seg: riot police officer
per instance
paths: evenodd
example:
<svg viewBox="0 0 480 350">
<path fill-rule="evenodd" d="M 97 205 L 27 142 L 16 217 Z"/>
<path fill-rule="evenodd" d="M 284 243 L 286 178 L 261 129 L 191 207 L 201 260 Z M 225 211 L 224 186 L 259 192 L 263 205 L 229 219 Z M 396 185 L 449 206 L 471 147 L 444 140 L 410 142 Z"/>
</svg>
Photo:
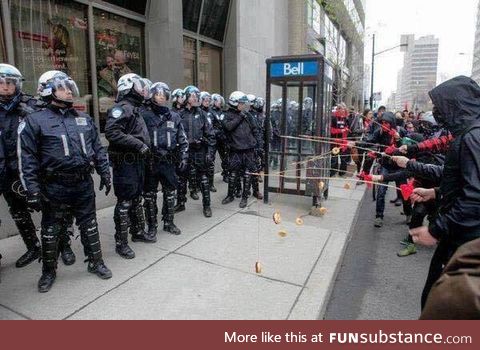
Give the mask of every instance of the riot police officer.
<svg viewBox="0 0 480 350">
<path fill-rule="evenodd" d="M 228 187 L 228 192 L 227 196 L 222 202 L 222 204 L 227 204 L 234 201 L 235 189 L 237 180 L 242 173 L 244 177 L 242 198 L 240 204 L 240 208 L 245 208 L 250 194 L 252 174 L 257 171 L 257 165 L 255 159 L 255 151 L 258 150 L 258 129 L 257 124 L 250 113 L 248 113 L 248 98 L 243 92 L 237 91 L 231 94 L 228 102 L 230 107 L 226 114 L 224 125 L 226 130 L 229 134 L 230 146 L 230 151 L 229 168 L 231 172 Z"/>
<path fill-rule="evenodd" d="M 186 195 L 187 189 L 187 180 L 189 171 L 192 167 L 196 173 L 196 178 L 200 183 L 203 202 L 203 215 L 208 218 L 212 216 L 210 197 L 210 192 L 208 176 L 208 170 L 213 162 L 214 156 L 215 138 L 212 127 L 207 118 L 207 116 L 200 108 L 200 91 L 195 86 L 189 86 L 185 88 L 185 98 L 186 96 L 185 109 L 181 115 L 182 122 L 187 138 L 189 145 L 189 161 L 187 171 L 183 172 L 179 178 L 179 182 L 176 211 L 177 212 L 185 210 Z"/>
<path fill-rule="evenodd" d="M 263 98 L 257 97 L 254 101 L 251 109 L 251 113 L 256 121 L 258 129 L 258 146 L 256 150 L 256 155 L 257 173 L 261 173 L 265 166 L 265 154 L 264 150 L 266 130 L 265 124 L 266 120 L 264 113 L 264 108 L 265 102 Z M 258 199 L 262 201 L 263 196 L 259 188 L 259 182 L 262 182 L 262 179 L 260 175 L 252 177 L 252 188 L 253 196 Z"/>
<path fill-rule="evenodd" d="M 145 231 L 145 219 L 142 204 L 142 196 L 145 177 L 145 160 L 150 150 L 150 139 L 144 119 L 140 114 L 140 108 L 149 92 L 147 83 L 140 77 L 132 72 L 121 77 L 118 82 L 118 91 L 117 102 L 109 112 L 105 131 L 105 135 L 109 143 L 109 152 L 113 173 L 113 186 L 117 202 L 114 213 L 116 251 L 122 258 L 133 259 L 135 254 L 128 244 L 128 232 L 133 242 L 139 242 L 152 243 L 156 242 L 156 237 L 148 235 Z"/>
<path fill-rule="evenodd" d="M 72 212 L 80 229 L 81 240 L 88 263 L 88 271 L 103 279 L 110 279 L 113 275 L 103 262 L 96 215 L 94 183 L 90 173 L 95 169 L 101 178 L 100 190 L 106 188 L 107 195 L 111 186 L 107 153 L 101 142 L 93 120 L 86 114 L 76 111 L 73 107 L 74 98 L 79 96 L 78 89 L 74 81 L 63 72 L 51 71 L 43 75 L 39 83 L 38 93 L 49 102 L 46 108 L 29 115 L 19 127 L 19 138 L 21 143 L 19 149 L 20 173 L 23 185 L 27 192 L 28 203 L 35 210 L 42 210 L 42 275 L 38 283 L 39 292 L 48 292 L 56 279 L 57 251 L 60 233 L 65 230 L 65 218 Z"/>
<path fill-rule="evenodd" d="M 2 134 L 2 130 L 0 130 L 0 197 L 3 193 L 4 189 L 5 169 L 6 169 L 5 164 L 5 147 L 3 138 Z M 0 264 L 1 266 L 1 262 L 2 256 L 0 253 Z M 0 226 L 1 224 L 1 219 L 0 221 Z"/>
<path fill-rule="evenodd" d="M 224 182 L 228 183 L 228 146 L 226 134 L 224 128 L 223 123 L 225 116 L 224 111 L 225 103 L 225 99 L 221 95 L 217 94 L 212 94 L 212 110 L 213 115 L 212 122 L 213 128 L 216 140 L 216 147 L 221 159 L 222 176 Z"/>
<path fill-rule="evenodd" d="M 17 131 L 20 122 L 30 113 L 41 108 L 43 104 L 22 92 L 22 84 L 23 78 L 20 72 L 13 66 L 6 64 L 0 64 L 0 129 L 3 134 L 5 146 L 5 170 L 4 197 L 9 207 L 12 218 L 27 248 L 27 252 L 18 259 L 16 263 L 16 267 L 23 267 L 40 257 L 40 243 L 36 235 L 36 229 L 30 214 L 25 195 L 24 190 L 20 182 L 19 175 L 17 151 L 18 135 Z M 75 256 L 70 247 L 70 240 L 67 234 L 62 234 L 59 247 L 64 263 L 71 266 L 75 261 Z"/>
<path fill-rule="evenodd" d="M 205 113 L 215 135 L 214 123 L 213 121 L 215 116 L 212 110 L 212 98 L 209 92 L 203 91 L 200 95 L 201 108 Z M 214 185 L 215 165 L 215 160 L 217 149 L 216 145 L 213 154 L 214 158 L 212 163 L 210 165 L 208 171 L 208 178 L 211 192 L 218 192 Z"/>
<path fill-rule="evenodd" d="M 172 110 L 177 113 L 180 114 L 184 108 L 185 96 L 183 89 L 175 89 L 172 94 Z"/>
<path fill-rule="evenodd" d="M 142 114 L 146 124 L 152 144 L 149 162 L 147 166 L 144 193 L 144 202 L 145 214 L 148 225 L 148 234 L 155 237 L 157 233 L 157 203 L 158 183 L 162 184 L 163 199 L 162 218 L 164 222 L 164 231 L 177 235 L 182 233 L 174 223 L 175 192 L 177 185 L 177 179 L 175 171 L 177 150 L 180 157 L 179 168 L 180 172 L 186 171 L 188 163 L 188 143 L 179 115 L 169 109 L 166 105 L 170 99 L 171 92 L 167 84 L 159 82 L 152 85 L 150 89 L 150 97 L 151 103 L 149 109 Z"/>
</svg>

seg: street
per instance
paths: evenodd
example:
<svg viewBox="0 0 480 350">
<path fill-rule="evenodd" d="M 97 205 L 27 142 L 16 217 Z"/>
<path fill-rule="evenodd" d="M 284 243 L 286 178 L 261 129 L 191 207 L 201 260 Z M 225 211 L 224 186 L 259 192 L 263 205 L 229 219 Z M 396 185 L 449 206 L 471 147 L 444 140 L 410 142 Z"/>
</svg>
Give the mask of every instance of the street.
<svg viewBox="0 0 480 350">
<path fill-rule="evenodd" d="M 420 298 L 428 270 L 429 264 L 433 249 L 429 248 L 417 247 L 417 254 L 402 258 L 397 257 L 396 252 L 401 249 L 400 243 L 407 231 L 407 227 L 404 223 L 405 216 L 399 214 L 402 209 L 387 202 L 394 197 L 394 192 L 390 190 L 387 195 L 387 199 L 384 226 L 380 229 L 373 227 L 375 208 L 375 203 L 372 199 L 370 190 L 366 195 L 360 207 L 358 219 L 353 230 L 342 265 L 338 274 L 325 316 L 326 320 L 409 320 L 418 319 L 420 310 Z"/>
</svg>

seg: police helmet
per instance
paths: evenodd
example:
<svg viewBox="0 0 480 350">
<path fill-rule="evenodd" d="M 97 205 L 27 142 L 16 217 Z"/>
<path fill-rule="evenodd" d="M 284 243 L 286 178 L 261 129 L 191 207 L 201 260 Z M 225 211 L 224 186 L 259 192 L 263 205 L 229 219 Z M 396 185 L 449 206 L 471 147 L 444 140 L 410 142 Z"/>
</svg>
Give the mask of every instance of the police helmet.
<svg viewBox="0 0 480 350">
<path fill-rule="evenodd" d="M 149 88 L 148 83 L 145 79 L 134 73 L 130 73 L 125 75 L 124 75 L 119 79 L 117 84 L 118 96 L 119 99 L 129 94 L 139 98 L 140 99 L 148 99 L 149 92 Z"/>
<path fill-rule="evenodd" d="M 162 95 L 164 96 L 166 101 L 169 101 L 171 96 L 171 91 L 169 87 L 166 83 L 160 82 L 155 82 L 157 83 L 152 84 L 150 88 L 150 98 L 152 102 L 152 103 L 156 103 L 154 98 L 156 94 Z"/>
<path fill-rule="evenodd" d="M 41 99 L 47 102 L 54 100 L 69 105 L 73 105 L 73 99 L 79 97 L 79 91 L 77 86 L 74 80 L 69 76 L 65 73 L 60 71 L 53 70 L 44 73 L 40 77 L 38 83 L 38 87 L 37 92 Z M 66 99 L 62 99 L 55 93 L 62 90 L 69 90 L 72 94 L 72 98 Z"/>
<path fill-rule="evenodd" d="M 0 64 L 0 83 L 13 84 L 15 85 L 15 93 L 5 98 L 11 99 L 20 93 L 22 89 L 22 85 L 24 79 L 20 71 L 15 67 L 11 65 L 7 64 Z"/>
<path fill-rule="evenodd" d="M 248 98 L 246 94 L 240 91 L 236 91 L 232 93 L 229 98 L 228 103 L 230 106 L 235 108 L 239 106 L 239 104 L 248 104 Z"/>
<path fill-rule="evenodd" d="M 219 101 L 220 101 L 220 106 L 222 109 L 225 105 L 225 101 L 224 97 L 219 94 L 213 94 L 212 97 L 212 101 L 214 104 Z"/>
</svg>

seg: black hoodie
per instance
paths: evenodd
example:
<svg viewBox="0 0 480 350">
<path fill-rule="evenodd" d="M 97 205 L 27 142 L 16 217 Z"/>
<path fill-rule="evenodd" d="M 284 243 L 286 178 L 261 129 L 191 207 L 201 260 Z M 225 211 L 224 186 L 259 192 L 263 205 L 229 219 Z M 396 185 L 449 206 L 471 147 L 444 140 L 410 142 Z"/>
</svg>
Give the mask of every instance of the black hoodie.
<svg viewBox="0 0 480 350">
<path fill-rule="evenodd" d="M 459 76 L 448 81 L 433 89 L 429 94 L 440 115 L 439 119 L 444 125 L 456 138 L 452 143 L 447 154 L 440 189 L 440 196 L 439 201 L 440 205 L 439 214 L 434 222 L 430 224 L 430 233 L 438 239 L 448 239 L 456 246 L 480 237 L 480 87 L 470 78 L 463 76 Z"/>
</svg>

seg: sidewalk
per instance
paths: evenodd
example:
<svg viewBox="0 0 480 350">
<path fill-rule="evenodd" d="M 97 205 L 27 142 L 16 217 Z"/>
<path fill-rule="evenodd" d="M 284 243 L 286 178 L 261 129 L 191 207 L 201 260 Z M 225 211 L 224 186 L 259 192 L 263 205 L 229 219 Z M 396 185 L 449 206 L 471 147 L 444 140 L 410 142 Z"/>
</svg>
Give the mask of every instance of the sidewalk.
<svg viewBox="0 0 480 350">
<path fill-rule="evenodd" d="M 239 200 L 223 207 L 220 203 L 226 192 L 226 186 L 217 176 L 216 181 L 218 192 L 212 195 L 213 218 L 203 218 L 201 201 L 188 200 L 187 211 L 176 216 L 176 222 L 183 234 L 175 237 L 159 230 L 158 242 L 152 245 L 131 243 L 137 258 L 129 261 L 121 259 L 114 251 L 113 231 L 113 207 L 97 211 L 105 262 L 114 274 L 112 279 L 104 281 L 86 272 L 86 266 L 83 262 L 83 251 L 79 238 L 72 245 L 77 256 L 76 264 L 67 268 L 60 261 L 56 281 L 50 293 L 43 294 L 37 293 L 37 282 L 41 273 L 41 264 L 34 263 L 23 269 L 15 269 L 15 261 L 25 250 L 19 236 L 0 240 L 0 250 L 3 254 L 0 289 L 0 319 L 282 319 L 317 319 L 322 315 L 349 237 L 349 233 L 366 186 L 355 187 L 355 181 L 350 181 L 351 190 L 342 189 L 345 182 L 333 181 L 329 199 L 324 205 L 329 211 L 323 218 L 304 216 L 304 226 L 295 226 L 295 219 L 310 212 L 311 198 L 272 194 L 272 205 L 265 205 L 253 199 L 245 210 L 238 209 Z M 275 225 L 271 217 L 275 209 L 281 212 L 283 221 L 282 225 Z M 255 261 L 260 261 L 264 267 L 261 275 L 255 274 Z M 283 228 L 289 235 L 282 239 L 277 232 Z"/>
</svg>

